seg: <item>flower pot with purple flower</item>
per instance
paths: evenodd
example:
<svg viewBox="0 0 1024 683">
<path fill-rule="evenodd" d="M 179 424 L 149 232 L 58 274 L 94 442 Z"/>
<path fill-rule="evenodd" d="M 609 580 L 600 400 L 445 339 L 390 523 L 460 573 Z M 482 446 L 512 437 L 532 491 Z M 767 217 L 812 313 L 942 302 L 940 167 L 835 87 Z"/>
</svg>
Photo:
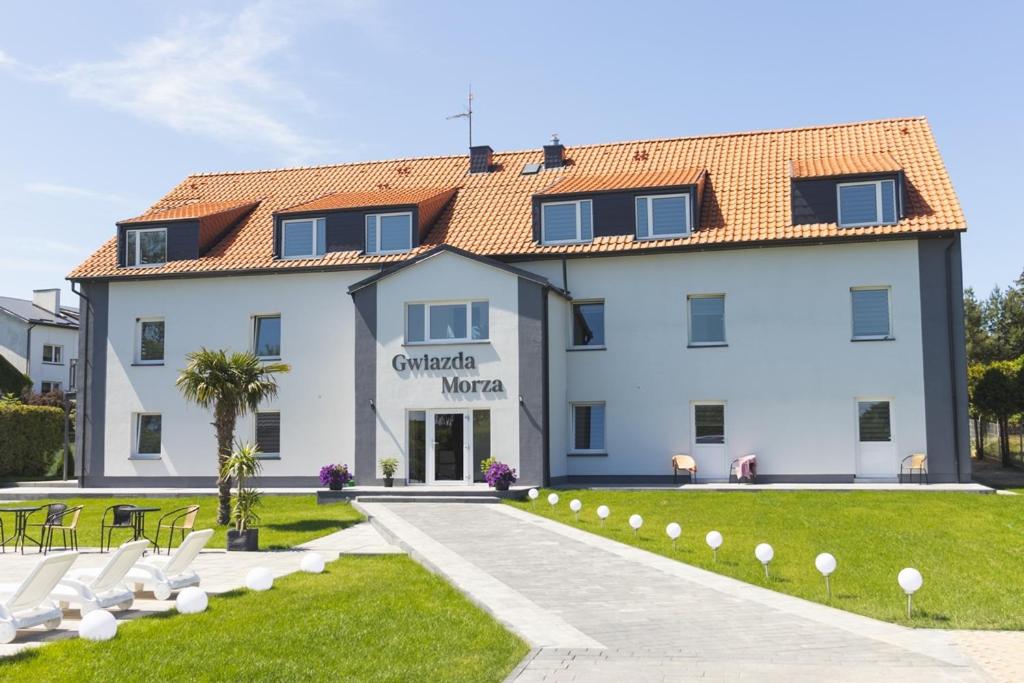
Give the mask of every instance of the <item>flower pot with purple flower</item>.
<svg viewBox="0 0 1024 683">
<path fill-rule="evenodd" d="M 489 486 L 494 488 L 499 491 L 507 491 L 510 485 L 516 482 L 517 479 L 516 470 L 501 462 L 494 461 L 488 468 L 484 477 Z"/>
<path fill-rule="evenodd" d="M 330 464 L 322 467 L 319 474 L 319 478 L 322 485 L 326 486 L 331 490 L 340 490 L 354 478 L 346 465 Z"/>
</svg>

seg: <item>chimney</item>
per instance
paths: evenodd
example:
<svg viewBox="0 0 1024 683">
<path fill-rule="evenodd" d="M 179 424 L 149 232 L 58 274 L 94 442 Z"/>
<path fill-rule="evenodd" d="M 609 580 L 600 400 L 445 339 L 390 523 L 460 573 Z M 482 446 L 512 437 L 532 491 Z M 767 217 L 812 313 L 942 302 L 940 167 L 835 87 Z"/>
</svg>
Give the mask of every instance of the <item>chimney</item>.
<svg viewBox="0 0 1024 683">
<path fill-rule="evenodd" d="M 39 290 L 33 290 L 33 305 L 56 315 L 60 315 L 60 289 L 43 289 Z"/>
<path fill-rule="evenodd" d="M 493 149 L 488 145 L 480 145 L 470 147 L 470 173 L 487 173 L 492 169 Z"/>
<path fill-rule="evenodd" d="M 560 142 L 557 134 L 553 134 L 551 143 L 543 147 L 544 153 L 544 169 L 559 168 L 565 166 L 565 155 L 564 157 L 565 147 Z"/>
</svg>

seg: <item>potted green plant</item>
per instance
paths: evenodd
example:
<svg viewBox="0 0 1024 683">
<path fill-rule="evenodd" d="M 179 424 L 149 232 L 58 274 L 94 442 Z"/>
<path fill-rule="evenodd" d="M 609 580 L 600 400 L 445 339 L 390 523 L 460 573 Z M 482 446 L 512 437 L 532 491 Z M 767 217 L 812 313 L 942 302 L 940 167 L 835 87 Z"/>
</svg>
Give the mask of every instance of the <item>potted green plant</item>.
<svg viewBox="0 0 1024 683">
<path fill-rule="evenodd" d="M 260 519 L 256 509 L 261 503 L 262 494 L 259 490 L 246 486 L 248 480 L 259 475 L 262 465 L 259 456 L 260 451 L 253 443 L 238 444 L 235 449 L 224 463 L 221 476 L 228 480 L 234 479 L 236 483 L 236 492 L 232 499 L 231 522 L 234 528 L 229 529 L 227 533 L 227 550 L 232 551 L 257 551 L 259 547 L 258 529 L 256 525 Z"/>
<path fill-rule="evenodd" d="M 392 457 L 381 459 L 380 464 L 381 470 L 384 477 L 384 483 L 385 487 L 393 487 L 394 481 L 394 476 L 397 471 L 398 465 L 398 460 Z"/>
</svg>

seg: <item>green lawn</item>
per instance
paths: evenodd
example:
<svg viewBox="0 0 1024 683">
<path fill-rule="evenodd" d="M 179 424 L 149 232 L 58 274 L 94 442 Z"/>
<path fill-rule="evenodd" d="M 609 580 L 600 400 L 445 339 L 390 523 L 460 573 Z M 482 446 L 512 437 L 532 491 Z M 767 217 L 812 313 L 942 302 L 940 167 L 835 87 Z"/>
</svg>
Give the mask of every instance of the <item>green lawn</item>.
<svg viewBox="0 0 1024 683">
<path fill-rule="evenodd" d="M 839 492 L 740 492 L 600 491 L 558 491 L 561 501 L 552 509 L 545 490 L 535 505 L 519 501 L 508 504 L 703 568 L 817 602 L 828 602 L 822 577 L 813 566 L 817 553 L 830 552 L 837 558 L 838 568 L 832 578 L 832 606 L 890 621 L 931 628 L 1024 629 L 1024 604 L 1021 600 L 1021 578 L 1024 574 L 1024 497 L 949 493 Z M 908 565 L 920 569 L 925 583 L 914 599 L 914 619 L 906 620 L 906 602 L 896 580 L 897 573 Z M 762 566 L 754 557 L 754 547 L 764 541 L 775 547 L 770 580 L 765 579 Z M 703 537 L 714 528 L 725 536 L 715 564 Z M 682 525 L 683 533 L 675 550 L 665 533 L 665 526 L 674 520 Z M 645 521 L 637 539 L 626 522 L 632 513 L 639 513 Z M 595 510 L 601 503 L 609 506 L 612 514 L 601 529 Z M 567 504 L 577 497 L 584 505 L 578 524 Z"/>
<path fill-rule="evenodd" d="M 260 510 L 260 549 L 276 549 L 292 547 L 347 527 L 361 520 L 362 516 L 348 504 L 317 505 L 315 495 L 310 494 L 291 496 L 264 496 Z M 84 505 L 78 526 L 80 547 L 98 547 L 100 543 L 100 523 L 104 510 L 110 505 L 124 503 L 161 508 L 160 512 L 146 514 L 147 537 L 155 538 L 157 521 L 161 514 L 192 504 L 201 505 L 195 528 L 213 528 L 217 531 L 208 545 L 215 548 L 225 548 L 227 527 L 215 525 L 217 500 L 214 495 L 191 498 L 74 498 L 0 504 L 0 509 L 24 504 L 41 505 L 48 502 L 64 502 L 71 506 Z M 115 547 L 129 538 L 129 531 L 115 530 L 111 539 Z M 6 534 L 11 534 L 14 518 L 12 514 L 2 514 Z M 43 521 L 43 511 L 33 514 L 33 521 Z M 55 547 L 60 544 L 59 534 L 55 534 Z"/>
<path fill-rule="evenodd" d="M 472 604 L 448 584 L 403 556 L 359 557 L 350 555 L 330 564 L 321 575 L 295 574 L 276 580 L 274 588 L 264 594 L 244 591 L 210 599 L 208 611 L 198 615 L 167 614 L 121 623 L 115 640 L 94 644 L 78 639 L 57 642 L 0 661 L 0 680 L 7 682 L 111 681 L 501 681 L 525 655 L 529 647 Z"/>
</svg>

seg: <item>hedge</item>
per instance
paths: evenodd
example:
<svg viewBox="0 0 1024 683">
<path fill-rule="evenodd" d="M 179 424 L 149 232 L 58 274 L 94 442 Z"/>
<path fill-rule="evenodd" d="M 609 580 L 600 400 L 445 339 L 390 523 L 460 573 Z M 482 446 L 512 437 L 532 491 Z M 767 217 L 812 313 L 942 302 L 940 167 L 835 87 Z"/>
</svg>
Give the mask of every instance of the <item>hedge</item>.
<svg viewBox="0 0 1024 683">
<path fill-rule="evenodd" d="M 63 445 L 64 423 L 64 413 L 60 408 L 14 404 L 0 404 L 0 477 L 23 476 L 45 476 L 52 468 L 55 460 L 59 459 Z"/>
<path fill-rule="evenodd" d="M 32 386 L 32 380 L 27 376 L 22 373 L 4 357 L 0 355 L 0 395 L 11 394 L 20 397 L 24 390 Z"/>
</svg>

